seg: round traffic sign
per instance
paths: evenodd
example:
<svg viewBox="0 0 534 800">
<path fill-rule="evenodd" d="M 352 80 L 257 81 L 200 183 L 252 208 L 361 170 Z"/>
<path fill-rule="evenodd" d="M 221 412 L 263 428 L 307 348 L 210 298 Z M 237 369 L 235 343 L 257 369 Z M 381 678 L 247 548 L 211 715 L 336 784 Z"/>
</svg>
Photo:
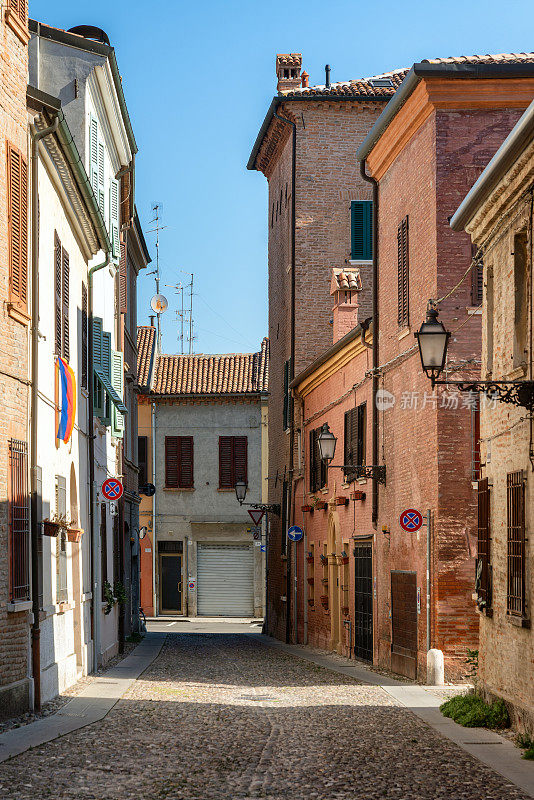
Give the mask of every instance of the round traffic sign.
<svg viewBox="0 0 534 800">
<path fill-rule="evenodd" d="M 122 482 L 115 478 L 108 478 L 103 482 L 102 487 L 102 492 L 105 497 L 110 500 L 119 500 L 123 493 L 123 487 Z"/>
<path fill-rule="evenodd" d="M 400 524 L 403 530 L 413 533 L 418 531 L 421 527 L 423 523 L 423 518 L 421 513 L 415 509 L 407 509 L 400 514 Z"/>
<path fill-rule="evenodd" d="M 300 527 L 296 526 L 291 526 L 288 530 L 287 535 L 289 540 L 293 542 L 298 542 L 303 538 L 304 532 Z"/>
</svg>

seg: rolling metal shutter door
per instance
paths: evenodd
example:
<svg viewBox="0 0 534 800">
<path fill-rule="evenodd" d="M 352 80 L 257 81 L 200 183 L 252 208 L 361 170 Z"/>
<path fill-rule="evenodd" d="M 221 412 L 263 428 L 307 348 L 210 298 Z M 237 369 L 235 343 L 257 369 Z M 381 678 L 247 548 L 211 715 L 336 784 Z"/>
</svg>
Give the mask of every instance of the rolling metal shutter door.
<svg viewBox="0 0 534 800">
<path fill-rule="evenodd" d="M 253 553 L 252 546 L 248 544 L 207 544 L 199 543 L 197 554 L 197 592 L 198 614 L 202 616 L 230 616 L 251 617 L 254 612 L 253 589 L 254 578 L 253 571 Z"/>
</svg>

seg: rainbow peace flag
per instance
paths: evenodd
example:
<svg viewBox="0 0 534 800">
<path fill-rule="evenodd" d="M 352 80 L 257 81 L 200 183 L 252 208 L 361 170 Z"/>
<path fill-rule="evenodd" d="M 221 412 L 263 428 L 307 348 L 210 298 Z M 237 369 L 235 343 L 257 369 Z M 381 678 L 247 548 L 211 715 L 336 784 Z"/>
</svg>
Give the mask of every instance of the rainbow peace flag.
<svg viewBox="0 0 534 800">
<path fill-rule="evenodd" d="M 59 425 L 57 433 L 57 438 L 67 443 L 71 436 L 74 424 L 76 407 L 76 382 L 73 370 L 63 358 L 58 357 L 56 362 L 59 378 L 59 384 L 61 408 L 59 416 Z"/>
</svg>

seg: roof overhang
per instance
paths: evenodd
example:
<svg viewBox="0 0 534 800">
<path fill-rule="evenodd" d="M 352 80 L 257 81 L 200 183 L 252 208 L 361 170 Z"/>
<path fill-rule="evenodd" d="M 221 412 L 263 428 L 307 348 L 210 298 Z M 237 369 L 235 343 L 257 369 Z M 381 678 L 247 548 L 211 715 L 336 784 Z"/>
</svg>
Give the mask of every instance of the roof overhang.
<svg viewBox="0 0 534 800">
<path fill-rule="evenodd" d="M 365 160 L 395 117 L 421 81 L 426 78 L 476 79 L 509 78 L 532 78 L 534 74 L 534 63 L 520 63 L 516 64 L 504 63 L 477 63 L 473 64 L 461 63 L 444 63 L 434 64 L 426 62 L 414 64 L 380 116 L 356 152 L 356 160 L 361 161 Z"/>
<path fill-rule="evenodd" d="M 519 120 L 479 177 L 460 205 L 450 221 L 451 228 L 456 231 L 464 230 L 480 208 L 487 200 L 505 175 L 518 161 L 523 151 L 534 139 L 534 100 Z"/>
</svg>

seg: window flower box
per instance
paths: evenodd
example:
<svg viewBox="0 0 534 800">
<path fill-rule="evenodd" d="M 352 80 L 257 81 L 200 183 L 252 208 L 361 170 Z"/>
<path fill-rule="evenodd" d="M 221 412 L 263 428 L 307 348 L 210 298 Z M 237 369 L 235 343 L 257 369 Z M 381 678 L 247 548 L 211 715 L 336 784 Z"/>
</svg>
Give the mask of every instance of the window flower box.
<svg viewBox="0 0 534 800">
<path fill-rule="evenodd" d="M 327 586 L 329 581 L 330 580 L 326 577 L 323 577 L 321 581 L 323 585 Z"/>
<path fill-rule="evenodd" d="M 321 562 L 323 565 L 327 565 L 328 563 L 328 557 L 323 554 L 321 554 L 320 557 Z"/>
<path fill-rule="evenodd" d="M 308 553 L 306 557 L 306 559 L 307 563 L 312 564 L 314 563 L 314 558 L 312 554 L 310 553 Z"/>
<path fill-rule="evenodd" d="M 67 528 L 67 540 L 72 543 L 79 543 L 81 542 L 84 531 L 83 529 L 74 527 Z"/>
<path fill-rule="evenodd" d="M 356 490 L 351 493 L 350 498 L 354 501 L 362 501 L 366 499 L 366 493 L 360 490 Z"/>
<path fill-rule="evenodd" d="M 345 616 L 349 615 L 349 607 L 347 606 L 343 606 L 341 609 L 343 615 Z"/>
<path fill-rule="evenodd" d="M 301 506 L 301 511 L 305 513 L 312 513 L 312 515 L 314 511 L 314 507 L 313 506 L 309 504 L 306 504 Z"/>
<path fill-rule="evenodd" d="M 60 530 L 62 526 L 58 523 L 50 520 L 43 520 L 43 535 L 51 537 L 58 537 Z"/>
<path fill-rule="evenodd" d="M 324 607 L 322 608 L 328 609 L 328 605 L 329 601 L 328 595 L 324 595 L 320 597 L 321 605 Z"/>
<path fill-rule="evenodd" d="M 316 503 L 315 508 L 318 510 L 326 510 L 328 506 L 327 502 L 323 500 L 320 500 Z"/>
<path fill-rule="evenodd" d="M 343 496 L 336 496 L 335 501 L 335 505 L 338 506 L 344 506 L 348 505 L 349 501 L 347 497 Z"/>
</svg>

